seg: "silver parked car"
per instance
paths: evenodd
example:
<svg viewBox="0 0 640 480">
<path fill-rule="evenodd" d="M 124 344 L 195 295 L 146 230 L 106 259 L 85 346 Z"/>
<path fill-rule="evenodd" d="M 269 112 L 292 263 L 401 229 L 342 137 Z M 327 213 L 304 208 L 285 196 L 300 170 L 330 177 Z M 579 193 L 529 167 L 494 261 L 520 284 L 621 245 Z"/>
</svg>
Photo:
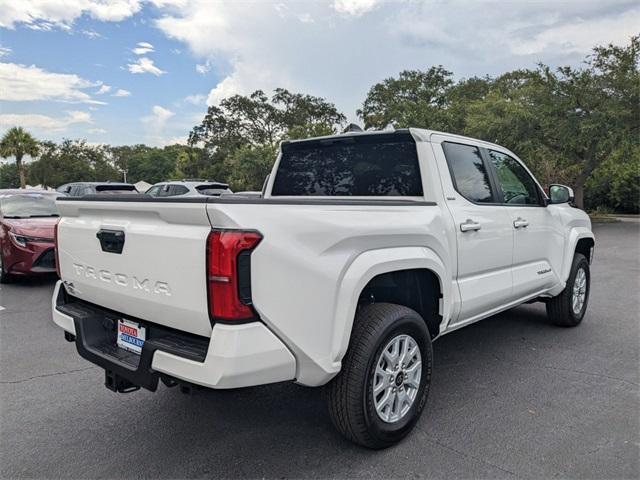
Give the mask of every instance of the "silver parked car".
<svg viewBox="0 0 640 480">
<path fill-rule="evenodd" d="M 148 195 L 155 197 L 193 196 L 218 196 L 225 194 L 232 193 L 227 184 L 208 180 L 186 179 L 174 181 L 160 182 L 150 187 L 145 193 Z"/>
</svg>

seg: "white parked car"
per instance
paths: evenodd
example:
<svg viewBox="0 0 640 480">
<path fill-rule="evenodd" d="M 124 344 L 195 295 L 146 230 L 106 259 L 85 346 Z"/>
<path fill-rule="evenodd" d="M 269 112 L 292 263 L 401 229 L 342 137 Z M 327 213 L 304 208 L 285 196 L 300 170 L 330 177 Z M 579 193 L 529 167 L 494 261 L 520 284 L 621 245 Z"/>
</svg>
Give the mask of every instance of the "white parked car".
<svg viewBox="0 0 640 480">
<path fill-rule="evenodd" d="M 587 309 L 594 238 L 587 214 L 571 205 L 572 193 L 567 186 L 551 185 L 549 198 L 517 155 L 500 146 L 466 137 L 419 129 L 393 131 L 354 133 L 284 143 L 262 196 L 180 197 L 161 199 L 149 197 L 62 198 L 57 202 L 62 216 L 57 228 L 60 277 L 53 296 L 53 319 L 84 358 L 106 369 L 106 387 L 122 393 L 143 387 L 155 391 L 159 382 L 224 389 L 287 381 L 315 387 L 327 385 L 330 415 L 337 429 L 354 442 L 376 449 L 397 443 L 414 427 L 425 405 L 433 366 L 432 342 L 443 335 L 517 305 L 535 300 L 545 302 L 550 320 L 563 327 L 577 326 Z"/>
<path fill-rule="evenodd" d="M 153 197 L 198 197 L 203 195 L 212 196 L 218 196 L 225 194 L 232 193 L 227 184 L 208 180 L 182 180 L 178 181 L 170 181 L 157 183 L 150 187 L 145 193 Z"/>
</svg>

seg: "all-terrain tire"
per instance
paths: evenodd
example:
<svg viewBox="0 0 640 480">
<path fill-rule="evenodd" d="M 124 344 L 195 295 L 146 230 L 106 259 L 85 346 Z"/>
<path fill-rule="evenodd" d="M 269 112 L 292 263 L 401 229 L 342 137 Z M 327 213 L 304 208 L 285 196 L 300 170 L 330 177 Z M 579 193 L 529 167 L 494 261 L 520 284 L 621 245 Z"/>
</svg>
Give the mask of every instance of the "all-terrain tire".
<svg viewBox="0 0 640 480">
<path fill-rule="evenodd" d="M 585 256 L 579 253 L 576 253 L 573 260 L 568 280 L 564 290 L 557 296 L 552 298 L 547 302 L 546 307 L 548 317 L 554 324 L 564 327 L 574 327 L 580 324 L 586 312 L 589 297 L 590 287 L 590 275 L 589 264 Z M 576 294 L 580 294 L 580 290 L 584 295 L 584 299 L 579 308 L 573 308 L 580 303 L 574 303 L 576 300 Z M 580 279 L 584 279 L 584 286 L 580 288 L 577 284 L 582 283 Z"/>
<path fill-rule="evenodd" d="M 433 358 L 431 338 L 425 322 L 418 313 L 404 306 L 386 303 L 373 303 L 359 308 L 354 323 L 347 353 L 343 359 L 341 372 L 327 385 L 327 398 L 331 420 L 339 432 L 353 442 L 368 448 L 379 449 L 388 447 L 400 441 L 413 429 L 421 414 L 427 399 L 431 377 Z M 415 367 L 414 372 L 420 368 L 421 375 L 413 402 L 404 415 L 395 422 L 384 421 L 376 409 L 373 389 L 376 367 L 382 357 L 384 348 L 397 338 L 412 339 L 420 350 L 421 367 Z"/>
</svg>

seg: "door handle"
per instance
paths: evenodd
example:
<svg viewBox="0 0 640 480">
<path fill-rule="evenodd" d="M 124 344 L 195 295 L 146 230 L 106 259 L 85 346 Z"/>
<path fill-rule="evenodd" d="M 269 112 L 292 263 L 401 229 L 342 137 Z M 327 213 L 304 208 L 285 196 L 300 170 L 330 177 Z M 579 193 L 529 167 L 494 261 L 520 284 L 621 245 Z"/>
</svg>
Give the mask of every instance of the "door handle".
<svg viewBox="0 0 640 480">
<path fill-rule="evenodd" d="M 514 220 L 513 224 L 516 229 L 522 228 L 526 228 L 529 224 L 528 221 L 520 217 L 519 217 L 515 220 Z"/>
<path fill-rule="evenodd" d="M 473 231 L 477 231 L 481 229 L 481 225 L 478 223 L 470 219 L 467 219 L 466 221 L 460 224 L 460 230 L 463 232 Z"/>
</svg>

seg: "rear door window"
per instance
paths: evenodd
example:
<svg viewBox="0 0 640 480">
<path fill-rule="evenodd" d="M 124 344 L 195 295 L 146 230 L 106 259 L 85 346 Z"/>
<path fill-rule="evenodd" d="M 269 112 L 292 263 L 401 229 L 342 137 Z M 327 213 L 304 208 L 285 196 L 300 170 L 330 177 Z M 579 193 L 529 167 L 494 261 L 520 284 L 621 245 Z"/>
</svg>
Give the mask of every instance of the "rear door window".
<svg viewBox="0 0 640 480">
<path fill-rule="evenodd" d="M 283 144 L 282 153 L 271 194 L 274 196 L 422 196 L 423 192 L 415 140 L 409 133 L 399 132 L 388 134 L 377 134 L 337 137 L 328 139 L 297 142 Z"/>
<path fill-rule="evenodd" d="M 488 172 L 481 155 L 479 148 L 475 146 L 449 142 L 442 143 L 442 145 L 455 188 L 462 196 L 474 203 L 496 203 L 492 190 Z"/>
</svg>

